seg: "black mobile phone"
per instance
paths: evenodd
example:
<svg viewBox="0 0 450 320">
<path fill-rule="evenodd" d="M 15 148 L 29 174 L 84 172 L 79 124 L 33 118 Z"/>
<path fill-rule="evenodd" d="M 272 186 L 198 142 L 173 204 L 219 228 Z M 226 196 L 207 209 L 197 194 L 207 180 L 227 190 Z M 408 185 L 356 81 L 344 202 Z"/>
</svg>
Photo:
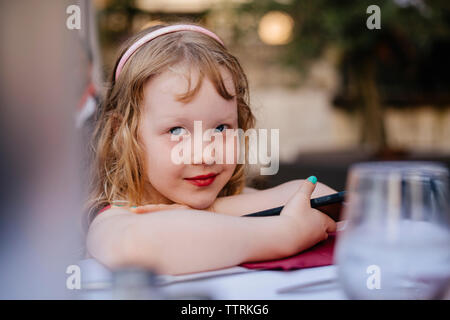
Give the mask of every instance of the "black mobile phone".
<svg viewBox="0 0 450 320">
<path fill-rule="evenodd" d="M 311 207 L 321 211 L 326 214 L 335 221 L 339 221 L 344 203 L 345 199 L 346 191 L 342 191 L 340 192 L 316 198 L 310 199 Z M 249 214 L 243 215 L 244 217 L 267 216 L 272 216 L 279 215 L 282 210 L 284 206 L 274 208 L 265 210 Z"/>
</svg>

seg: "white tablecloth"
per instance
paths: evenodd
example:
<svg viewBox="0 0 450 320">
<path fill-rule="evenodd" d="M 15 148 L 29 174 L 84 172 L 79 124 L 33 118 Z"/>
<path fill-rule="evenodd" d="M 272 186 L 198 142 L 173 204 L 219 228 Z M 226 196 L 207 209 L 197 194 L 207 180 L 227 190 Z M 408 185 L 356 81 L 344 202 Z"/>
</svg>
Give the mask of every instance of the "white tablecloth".
<svg viewBox="0 0 450 320">
<path fill-rule="evenodd" d="M 158 289 L 165 297 L 170 299 L 204 297 L 215 299 L 237 299 L 241 300 L 254 299 L 260 300 L 271 299 L 347 299 L 337 280 L 336 265 L 331 266 L 319 267 L 288 271 L 262 270 L 253 270 L 241 267 L 236 267 L 213 271 L 176 276 L 164 275 L 158 275 Z M 111 288 L 112 282 L 112 273 L 106 268 L 93 259 L 87 259 L 79 262 L 82 276 L 82 288 L 80 298 L 85 299 L 114 299 Z"/>
</svg>

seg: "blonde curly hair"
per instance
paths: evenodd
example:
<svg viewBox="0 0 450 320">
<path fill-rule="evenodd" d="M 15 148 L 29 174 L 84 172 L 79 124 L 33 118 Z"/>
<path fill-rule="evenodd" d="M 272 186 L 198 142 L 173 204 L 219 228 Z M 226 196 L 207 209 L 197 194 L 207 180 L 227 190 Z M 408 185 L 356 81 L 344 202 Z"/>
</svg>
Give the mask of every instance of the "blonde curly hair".
<svg viewBox="0 0 450 320">
<path fill-rule="evenodd" d="M 231 74 L 235 87 L 238 116 L 238 127 L 245 131 L 255 126 L 255 118 L 250 108 L 248 80 L 238 60 L 223 46 L 212 38 L 202 33 L 190 31 L 179 31 L 155 38 L 138 49 L 125 64 L 116 82 L 115 73 L 120 58 L 131 45 L 145 34 L 166 26 L 168 24 L 161 24 L 144 29 L 130 38 L 123 44 L 111 75 L 106 95 L 96 115 L 96 125 L 92 136 L 93 156 L 89 196 L 85 209 L 88 217 L 87 224 L 91 222 L 98 210 L 119 199 L 128 201 L 130 205 L 141 205 L 151 203 L 144 161 L 145 151 L 138 135 L 138 126 L 141 114 L 140 106 L 143 99 L 143 86 L 149 79 L 163 72 L 168 68 L 183 61 L 199 69 L 200 75 L 198 82 L 191 90 L 177 97 L 178 101 L 187 102 L 194 98 L 205 75 L 210 79 L 218 93 L 225 99 L 229 100 L 235 98 L 226 89 L 219 69 L 224 66 Z M 245 185 L 245 164 L 237 164 L 233 175 L 217 196 L 227 196 L 241 193 Z M 245 139 L 245 147 L 248 151 L 248 141 Z M 190 90 L 192 81 L 188 75 Z"/>
</svg>

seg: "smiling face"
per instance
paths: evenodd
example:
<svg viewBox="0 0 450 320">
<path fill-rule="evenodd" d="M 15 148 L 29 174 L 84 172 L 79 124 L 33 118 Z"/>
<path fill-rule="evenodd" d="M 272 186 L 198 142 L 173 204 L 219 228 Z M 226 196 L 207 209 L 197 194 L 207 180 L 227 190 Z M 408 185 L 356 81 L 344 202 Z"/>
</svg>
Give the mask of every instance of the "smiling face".
<svg viewBox="0 0 450 320">
<path fill-rule="evenodd" d="M 202 129 L 202 134 L 209 129 L 214 130 L 215 134 L 223 134 L 225 144 L 225 129 L 238 129 L 238 118 L 236 97 L 230 100 L 224 99 L 216 90 L 213 83 L 205 76 L 202 81 L 200 89 L 189 103 L 178 102 L 175 97 L 188 91 L 188 80 L 183 76 L 186 72 L 181 69 L 171 68 L 148 81 L 144 87 L 144 97 L 142 105 L 142 112 L 139 129 L 139 136 L 145 147 L 145 159 L 146 171 L 154 201 L 158 203 L 175 203 L 184 204 L 196 209 L 205 209 L 212 205 L 218 194 L 230 179 L 236 167 L 236 161 L 232 164 L 210 162 L 203 156 L 200 162 L 191 161 L 191 164 L 177 164 L 173 161 L 171 156 L 173 148 L 182 141 L 173 141 L 174 135 L 191 136 L 194 142 L 194 121 L 201 121 Z M 232 78 L 227 69 L 222 69 L 221 74 L 228 92 L 233 95 L 235 94 Z M 195 69 L 191 71 L 191 83 L 196 85 L 199 74 Z M 210 174 L 216 177 L 211 179 L 191 178 Z M 203 142 L 203 149 L 212 142 Z M 195 159 L 192 153 L 191 159 Z"/>
</svg>

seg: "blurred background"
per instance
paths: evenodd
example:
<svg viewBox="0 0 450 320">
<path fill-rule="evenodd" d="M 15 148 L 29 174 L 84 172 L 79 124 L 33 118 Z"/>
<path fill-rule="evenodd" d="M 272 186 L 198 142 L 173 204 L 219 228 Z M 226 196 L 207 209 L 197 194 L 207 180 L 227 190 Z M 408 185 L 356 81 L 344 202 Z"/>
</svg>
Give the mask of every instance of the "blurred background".
<svg viewBox="0 0 450 320">
<path fill-rule="evenodd" d="M 258 188 L 265 188 L 293 179 L 316 175 L 319 180 L 339 190 L 344 189 L 347 169 L 354 162 L 376 160 L 437 160 L 450 164 L 450 64 L 446 63 L 450 55 L 450 3 L 446 1 L 402 0 L 368 1 L 283 0 L 95 0 L 103 76 L 109 76 L 117 53 L 117 46 L 131 34 L 158 22 L 194 21 L 201 24 L 217 33 L 225 42 L 231 52 L 238 57 L 249 78 L 252 108 L 257 118 L 257 128 L 280 128 L 280 171 L 275 176 L 259 176 L 256 170 L 250 175 L 249 184 Z M 380 29 L 369 29 L 365 23 L 374 12 L 366 13 L 370 4 L 380 7 Z"/>
</svg>

